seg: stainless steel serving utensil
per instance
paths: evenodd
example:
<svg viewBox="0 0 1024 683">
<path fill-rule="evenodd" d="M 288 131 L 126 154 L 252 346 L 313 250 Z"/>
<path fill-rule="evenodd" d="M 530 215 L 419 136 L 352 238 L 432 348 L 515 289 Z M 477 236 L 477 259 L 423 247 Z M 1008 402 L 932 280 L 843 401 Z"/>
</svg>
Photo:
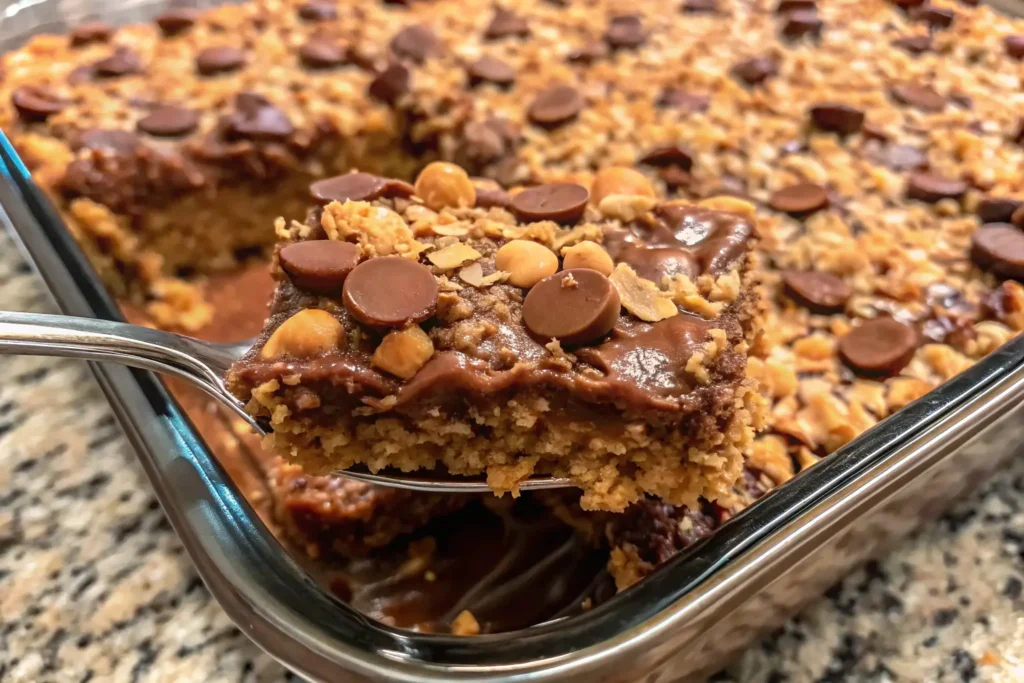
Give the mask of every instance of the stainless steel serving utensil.
<svg viewBox="0 0 1024 683">
<path fill-rule="evenodd" d="M 243 404 L 226 389 L 223 379 L 231 365 L 250 347 L 251 343 L 224 344 L 208 342 L 182 335 L 120 322 L 69 316 L 0 311 L 0 355 L 16 354 L 65 357 L 120 364 L 182 379 L 201 389 L 235 413 L 261 434 L 266 434 L 267 428 L 244 410 Z M 491 490 L 481 478 L 439 477 L 435 475 L 397 472 L 387 474 L 339 470 L 339 475 L 387 487 L 439 493 L 479 493 Z M 568 487 L 569 480 L 550 477 L 535 477 L 521 483 L 522 491 Z"/>
</svg>

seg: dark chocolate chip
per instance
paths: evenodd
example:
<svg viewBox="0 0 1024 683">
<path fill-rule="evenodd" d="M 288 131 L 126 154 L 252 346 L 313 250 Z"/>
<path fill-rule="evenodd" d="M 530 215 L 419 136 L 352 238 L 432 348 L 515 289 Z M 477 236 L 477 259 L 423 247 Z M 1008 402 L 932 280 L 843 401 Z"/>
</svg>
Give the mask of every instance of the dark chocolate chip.
<svg viewBox="0 0 1024 683">
<path fill-rule="evenodd" d="M 815 10 L 802 9 L 790 12 L 785 15 L 781 30 L 782 35 L 787 39 L 794 40 L 807 36 L 817 37 L 821 34 L 824 24 Z"/>
<path fill-rule="evenodd" d="M 976 230 L 972 238 L 971 258 L 979 267 L 1003 277 L 1024 281 L 1024 233 L 1016 226 L 1003 223 L 998 223 L 983 226 Z"/>
<path fill-rule="evenodd" d="M 796 216 L 806 216 L 827 207 L 830 203 L 827 190 L 818 184 L 804 182 L 783 188 L 771 194 L 769 202 L 773 209 Z"/>
<path fill-rule="evenodd" d="M 125 47 L 118 47 L 111 55 L 98 61 L 92 65 L 96 75 L 108 78 L 113 78 L 142 72 L 142 65 L 139 57 L 132 49 Z"/>
<path fill-rule="evenodd" d="M 830 313 L 842 310 L 846 302 L 852 294 L 851 288 L 843 280 L 829 273 L 810 271 L 791 271 L 782 272 L 782 279 L 787 294 L 802 305 L 814 312 L 823 313 Z"/>
<path fill-rule="evenodd" d="M 86 22 L 75 27 L 70 34 L 70 42 L 72 46 L 81 46 L 93 43 L 106 42 L 110 39 L 114 32 L 114 30 L 110 25 L 103 22 Z"/>
<path fill-rule="evenodd" d="M 915 328 L 890 318 L 876 318 L 865 321 L 842 337 L 838 344 L 840 356 L 845 363 L 858 374 L 874 377 L 895 375 L 901 371 L 912 359 L 919 343 L 919 338 Z"/>
<path fill-rule="evenodd" d="M 1018 119 L 1016 127 L 1012 133 L 1010 139 L 1015 143 L 1019 145 L 1024 145 L 1024 117 Z"/>
<path fill-rule="evenodd" d="M 976 208 L 976 213 L 979 219 L 983 223 L 1006 223 L 1011 222 L 1014 212 L 1024 205 L 1024 201 L 1012 198 L 990 197 L 986 197 L 980 200 Z"/>
<path fill-rule="evenodd" d="M 246 55 L 242 50 L 231 46 L 218 46 L 201 50 L 195 60 L 197 71 L 203 75 L 211 75 L 230 72 L 240 69 L 246 63 Z"/>
<path fill-rule="evenodd" d="M 638 163 L 661 167 L 668 167 L 673 166 L 689 172 L 693 165 L 693 158 L 687 149 L 679 144 L 671 144 L 652 149 L 638 159 Z"/>
<path fill-rule="evenodd" d="M 429 58 L 440 54 L 442 50 L 442 44 L 436 35 L 430 28 L 420 25 L 412 25 L 403 29 L 393 37 L 390 43 L 390 48 L 393 54 L 400 59 L 408 60 L 421 65 Z"/>
<path fill-rule="evenodd" d="M 538 93 L 528 109 L 528 116 L 532 122 L 545 127 L 555 127 L 575 119 L 584 106 L 583 98 L 575 88 L 565 85 L 552 86 Z"/>
<path fill-rule="evenodd" d="M 1019 228 L 1024 229 L 1024 206 L 1014 211 L 1011 218 L 1010 222 Z"/>
<path fill-rule="evenodd" d="M 323 0 L 314 0 L 301 4 L 297 9 L 298 16 L 305 21 L 316 22 L 328 21 L 336 19 L 338 15 L 337 9 L 334 3 Z"/>
<path fill-rule="evenodd" d="M 756 85 L 762 83 L 771 77 L 777 75 L 779 68 L 777 61 L 773 57 L 767 56 L 758 56 L 736 64 L 732 68 L 731 73 L 737 78 L 749 85 Z"/>
<path fill-rule="evenodd" d="M 922 54 L 931 50 L 932 46 L 932 40 L 930 36 L 926 35 L 916 35 L 912 36 L 908 36 L 896 39 L 891 43 L 896 47 L 902 49 L 911 54 L 916 55 Z"/>
<path fill-rule="evenodd" d="M 1004 37 L 1004 47 L 1008 56 L 1015 59 L 1024 59 L 1024 34 L 1019 34 Z"/>
<path fill-rule="evenodd" d="M 408 92 L 410 87 L 410 73 L 407 67 L 400 64 L 391 64 L 378 74 L 370 83 L 368 91 L 371 97 L 391 105 L 395 104 L 397 100 Z"/>
<path fill-rule="evenodd" d="M 301 289 L 317 293 L 327 294 L 338 291 L 342 286 L 346 278 L 359 262 L 359 249 L 355 244 L 334 240 L 311 240 L 288 244 L 280 250 L 278 255 L 280 264 L 295 286 Z"/>
<path fill-rule="evenodd" d="M 675 88 L 666 88 L 658 98 L 656 104 L 661 107 L 676 109 L 684 112 L 693 113 L 704 113 L 710 108 L 711 100 L 710 96 L 705 94 L 690 92 Z"/>
<path fill-rule="evenodd" d="M 343 203 L 347 201 L 370 201 L 380 198 L 403 198 L 411 196 L 414 192 L 414 187 L 403 181 L 379 177 L 371 174 L 354 172 L 316 181 L 310 185 L 310 195 L 320 203 L 325 204 L 335 201 Z"/>
<path fill-rule="evenodd" d="M 196 111 L 175 105 L 161 105 L 137 122 L 137 126 L 140 131 L 159 137 L 172 137 L 186 135 L 197 129 L 199 122 L 199 116 Z"/>
<path fill-rule="evenodd" d="M 905 9 L 909 9 L 923 4 L 926 0 L 890 0 L 891 3 L 896 6 Z"/>
<path fill-rule="evenodd" d="M 776 13 L 781 14 L 799 10 L 813 10 L 817 8 L 816 0 L 780 0 L 775 9 Z"/>
<path fill-rule="evenodd" d="M 512 210 L 521 221 L 530 222 L 550 220 L 562 224 L 573 224 L 582 217 L 589 199 L 589 192 L 585 187 L 571 183 L 551 183 L 523 190 L 514 196 L 511 205 Z"/>
<path fill-rule="evenodd" d="M 843 135 L 848 135 L 858 132 L 864 124 L 865 115 L 863 111 L 855 107 L 840 103 L 824 103 L 813 106 L 810 111 L 810 116 L 815 126 L 822 130 L 833 132 Z"/>
<path fill-rule="evenodd" d="M 954 21 L 956 16 L 954 12 L 948 9 L 936 6 L 927 1 L 926 3 L 914 8 L 910 12 L 910 16 L 913 20 L 925 23 L 932 29 L 944 29 L 950 27 Z"/>
<path fill-rule="evenodd" d="M 891 87 L 890 92 L 893 98 L 898 102 L 926 112 L 939 112 L 945 107 L 946 99 L 930 87 L 914 83 L 901 83 Z"/>
<path fill-rule="evenodd" d="M 398 256 L 372 258 L 361 263 L 348 274 L 343 286 L 343 303 L 350 314 L 361 323 L 376 327 L 399 327 L 420 322 L 432 316 L 436 308 L 438 293 L 437 281 L 427 267 L 411 259 Z"/>
<path fill-rule="evenodd" d="M 515 79 L 515 71 L 511 65 L 495 57 L 488 55 L 484 55 L 467 65 L 467 71 L 471 84 L 476 85 L 483 83 L 490 83 L 501 86 L 507 86 L 513 83 Z"/>
<path fill-rule="evenodd" d="M 295 129 L 287 114 L 264 97 L 254 93 L 239 93 L 235 99 L 235 112 L 227 118 L 229 136 L 258 141 L 272 141 L 286 139 L 294 133 Z"/>
<path fill-rule="evenodd" d="M 604 35 L 605 40 L 612 49 L 630 49 L 638 47 L 646 41 L 648 36 L 644 28 L 641 15 L 629 14 L 612 18 Z"/>
<path fill-rule="evenodd" d="M 717 0 L 685 0 L 682 7 L 682 12 L 693 14 L 715 13 L 718 9 L 718 4 Z"/>
<path fill-rule="evenodd" d="M 79 149 L 86 149 L 119 154 L 131 154 L 137 151 L 142 144 L 138 136 L 129 131 L 113 129 L 96 129 L 84 131 L 77 139 L 74 146 Z"/>
<path fill-rule="evenodd" d="M 199 13 L 197 10 L 188 8 L 181 8 L 179 9 L 171 9 L 156 17 L 155 21 L 163 34 L 166 36 L 173 36 L 181 33 L 192 27 L 199 20 Z"/>
<path fill-rule="evenodd" d="M 958 199 L 964 195 L 968 187 L 966 182 L 958 179 L 952 179 L 928 173 L 919 172 L 912 174 L 908 180 L 907 193 L 908 198 L 930 203 L 935 203 L 943 199 Z"/>
<path fill-rule="evenodd" d="M 571 63 L 588 65 L 601 58 L 606 57 L 609 53 L 609 49 L 606 43 L 602 41 L 593 41 L 585 44 L 570 51 L 567 56 L 568 61 Z"/>
<path fill-rule="evenodd" d="M 610 332 L 620 317 L 621 303 L 617 290 L 606 276 L 594 270 L 578 268 L 558 272 L 541 280 L 532 287 L 524 300 L 522 308 L 523 322 L 530 331 L 543 339 L 556 339 L 563 345 L 568 347 L 581 345 L 599 340 Z"/>
<path fill-rule="evenodd" d="M 501 188 L 481 183 L 480 184 L 474 183 L 476 191 L 476 202 L 475 206 L 481 208 L 507 208 L 511 206 L 512 197 L 508 192 Z"/>
<path fill-rule="evenodd" d="M 530 29 L 527 21 L 515 13 L 502 7 L 496 7 L 494 14 L 484 33 L 485 39 L 494 40 L 512 36 L 523 37 L 530 34 Z"/>
<path fill-rule="evenodd" d="M 31 85 L 25 85 L 17 88 L 12 92 L 11 100 L 21 119 L 28 121 L 42 121 L 52 115 L 59 113 L 67 106 L 67 102 L 55 92 L 45 86 Z"/>
<path fill-rule="evenodd" d="M 347 61 L 347 51 L 333 39 L 313 37 L 299 48 L 299 57 L 303 65 L 312 69 L 322 69 L 334 67 L 343 64 Z"/>
</svg>

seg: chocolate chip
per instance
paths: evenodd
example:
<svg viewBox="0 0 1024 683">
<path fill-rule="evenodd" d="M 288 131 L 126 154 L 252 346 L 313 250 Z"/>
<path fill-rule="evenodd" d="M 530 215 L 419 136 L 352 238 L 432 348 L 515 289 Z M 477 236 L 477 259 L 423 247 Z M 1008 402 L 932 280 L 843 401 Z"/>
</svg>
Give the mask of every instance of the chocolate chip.
<svg viewBox="0 0 1024 683">
<path fill-rule="evenodd" d="M 824 22 L 820 18 L 815 10 L 796 10 L 785 15 L 781 31 L 782 35 L 787 39 L 794 40 L 807 36 L 812 36 L 816 37 L 820 35 L 824 25 Z"/>
<path fill-rule="evenodd" d="M 780 0 L 775 9 L 776 13 L 782 14 L 798 10 L 813 10 L 817 8 L 816 0 Z"/>
<path fill-rule="evenodd" d="M 514 196 L 511 206 L 513 212 L 522 222 L 530 222 L 550 220 L 562 224 L 573 224 L 582 217 L 589 199 L 589 191 L 584 187 L 571 183 L 551 183 L 523 190 Z"/>
<path fill-rule="evenodd" d="M 470 63 L 467 67 L 467 71 L 471 84 L 476 85 L 483 83 L 490 83 L 502 86 L 507 86 L 513 83 L 515 79 L 515 71 L 511 65 L 495 57 L 489 55 L 485 55 Z"/>
<path fill-rule="evenodd" d="M 612 49 L 630 49 L 638 47 L 647 41 L 647 34 L 643 26 L 642 17 L 635 14 L 628 14 L 612 18 L 604 35 L 605 40 Z"/>
<path fill-rule="evenodd" d="M 899 38 L 891 42 L 894 46 L 904 50 L 910 54 L 917 55 L 930 51 L 932 47 L 932 40 L 930 36 L 924 35 L 916 35 Z"/>
<path fill-rule="evenodd" d="M 58 94 L 45 86 L 33 85 L 25 85 L 17 88 L 12 92 L 11 100 L 20 117 L 26 121 L 42 121 L 64 109 L 67 104 Z"/>
<path fill-rule="evenodd" d="M 590 64 L 597 60 L 607 56 L 610 53 L 607 44 L 602 41 L 592 41 L 574 49 L 568 53 L 567 58 L 570 63 L 583 64 Z"/>
<path fill-rule="evenodd" d="M 389 45 L 393 54 L 400 59 L 406 59 L 421 65 L 429 58 L 438 55 L 442 50 L 441 42 L 430 28 L 420 25 L 413 25 L 403 29 L 393 37 Z"/>
<path fill-rule="evenodd" d="M 1016 127 L 1011 135 L 1010 139 L 1015 143 L 1019 145 L 1024 145 L 1024 117 L 1018 119 Z"/>
<path fill-rule="evenodd" d="M 715 13 L 718 9 L 718 4 L 717 0 L 686 0 L 681 8 L 684 13 L 698 14 L 705 13 Z"/>
<path fill-rule="evenodd" d="M 501 188 L 483 184 L 474 183 L 476 194 L 476 202 L 475 206 L 479 208 L 507 208 L 511 206 L 512 197 L 508 192 Z"/>
<path fill-rule="evenodd" d="M 896 6 L 905 9 L 909 9 L 923 4 L 925 0 L 890 0 L 891 3 Z"/>
<path fill-rule="evenodd" d="M 893 98 L 898 102 L 926 112 L 939 112 L 945 107 L 946 99 L 930 87 L 913 83 L 901 83 L 891 87 L 890 92 Z"/>
<path fill-rule="evenodd" d="M 693 165 L 693 158 L 689 151 L 679 144 L 671 144 L 652 149 L 638 159 L 638 163 L 661 167 L 668 167 L 672 166 L 680 168 L 685 171 L 690 171 Z"/>
<path fill-rule="evenodd" d="M 1024 229 L 1024 206 L 1014 211 L 1010 221 L 1012 224 L 1019 228 Z"/>
<path fill-rule="evenodd" d="M 1024 281 L 1024 233 L 1016 226 L 1004 223 L 998 223 L 983 226 L 976 230 L 972 238 L 971 258 L 979 267 L 1003 277 Z"/>
<path fill-rule="evenodd" d="M 502 7 L 496 7 L 494 14 L 484 33 L 485 39 L 494 40 L 512 36 L 523 37 L 530 34 L 530 29 L 526 20 L 515 13 Z"/>
<path fill-rule="evenodd" d="M 77 149 L 85 149 L 125 155 L 135 153 L 142 144 L 138 137 L 132 132 L 114 129 L 105 129 L 94 128 L 85 131 L 79 135 L 73 146 Z"/>
<path fill-rule="evenodd" d="M 758 56 L 739 63 L 733 66 L 731 71 L 733 75 L 749 85 L 756 85 L 762 83 L 771 77 L 777 75 L 779 69 L 777 61 L 773 58 L 769 56 Z"/>
<path fill-rule="evenodd" d="M 863 125 L 865 118 L 864 112 L 856 107 L 839 103 L 824 103 L 813 106 L 810 111 L 810 116 L 815 126 L 822 130 L 833 132 L 843 135 L 848 135 L 858 132 Z"/>
<path fill-rule="evenodd" d="M 371 97 L 391 105 L 395 104 L 399 98 L 407 93 L 410 87 L 410 72 L 406 67 L 400 64 L 391 64 L 376 76 L 369 85 L 368 92 Z"/>
<path fill-rule="evenodd" d="M 336 19 L 338 15 L 337 9 L 334 3 L 321 0 L 313 0 L 313 1 L 302 3 L 297 9 L 298 16 L 305 21 L 316 22 L 328 21 Z"/>
<path fill-rule="evenodd" d="M 137 122 L 137 126 L 139 130 L 154 136 L 163 137 L 172 137 L 186 135 L 197 129 L 199 122 L 199 116 L 196 111 L 175 105 L 161 105 Z"/>
<path fill-rule="evenodd" d="M 335 67 L 346 62 L 347 54 L 345 48 L 340 45 L 332 39 L 313 37 L 299 48 L 299 58 L 303 65 L 312 69 L 321 69 Z"/>
<path fill-rule="evenodd" d="M 846 302 L 851 295 L 851 288 L 843 280 L 829 273 L 810 271 L 797 271 L 791 270 L 782 272 L 782 280 L 787 294 L 802 305 L 814 312 L 823 313 L 830 313 L 842 310 Z"/>
<path fill-rule="evenodd" d="M 437 281 L 427 267 L 413 260 L 398 256 L 372 258 L 361 263 L 350 272 L 344 282 L 342 299 L 345 307 L 354 318 L 364 324 L 376 327 L 399 327 L 420 322 L 430 317 L 435 312 L 438 295 Z"/>
<path fill-rule="evenodd" d="M 710 107 L 711 99 L 708 95 L 690 92 L 674 88 L 666 88 L 657 99 L 656 104 L 661 107 L 677 109 L 684 112 L 691 113 L 705 113 Z"/>
<path fill-rule="evenodd" d="M 360 250 L 355 244 L 334 240 L 311 240 L 288 244 L 280 250 L 278 256 L 281 267 L 295 286 L 301 289 L 317 293 L 327 294 L 338 291 L 342 286 L 346 278 L 359 262 Z"/>
<path fill-rule="evenodd" d="M 1015 59 L 1024 59 L 1024 34 L 1019 34 L 1004 37 L 1004 45 L 1007 55 Z"/>
<path fill-rule="evenodd" d="M 523 322 L 530 331 L 543 339 L 556 339 L 566 347 L 576 346 L 596 341 L 609 333 L 621 315 L 621 303 L 617 290 L 606 276 L 594 270 L 579 268 L 561 271 L 542 279 L 531 288 L 523 303 L 522 310 Z"/>
<path fill-rule="evenodd" d="M 954 21 L 956 16 L 953 11 L 933 5 L 929 2 L 912 9 L 910 12 L 911 19 L 926 23 L 931 29 L 944 29 L 950 27 Z"/>
<path fill-rule="evenodd" d="M 976 213 L 979 219 L 983 223 L 1006 223 L 1010 222 L 1015 211 L 1024 205 L 1024 201 L 1012 198 L 986 197 L 980 200 L 976 208 Z"/>
<path fill-rule="evenodd" d="M 239 93 L 235 99 L 235 112 L 227 118 L 227 132 L 232 137 L 260 141 L 270 141 L 286 139 L 294 133 L 295 128 L 286 114 L 263 96 L 253 93 Z"/>
<path fill-rule="evenodd" d="M 98 61 L 92 65 L 96 75 L 103 77 L 110 78 L 139 73 L 143 70 L 140 58 L 134 51 L 126 47 L 118 47 L 111 55 Z"/>
<path fill-rule="evenodd" d="M 538 93 L 529 108 L 528 115 L 532 122 L 545 127 L 556 127 L 576 118 L 584 104 L 583 99 L 575 88 L 565 85 L 552 86 Z"/>
<path fill-rule="evenodd" d="M 205 75 L 211 75 L 230 72 L 240 69 L 246 63 L 246 55 L 242 50 L 231 46 L 217 46 L 202 50 L 197 56 L 195 62 L 198 73 Z"/>
<path fill-rule="evenodd" d="M 914 328 L 891 318 L 876 318 L 865 321 L 842 337 L 838 345 L 840 355 L 843 361 L 858 374 L 874 377 L 895 375 L 901 371 L 912 359 L 919 342 L 918 334 Z"/>
<path fill-rule="evenodd" d="M 155 21 L 163 34 L 166 36 L 173 36 L 183 32 L 192 27 L 199 20 L 199 13 L 196 9 L 183 8 L 178 9 L 171 9 L 156 17 Z"/>
<path fill-rule="evenodd" d="M 399 180 L 384 178 L 372 174 L 353 172 L 316 181 L 310 185 L 310 195 L 323 205 L 334 201 L 343 203 L 347 201 L 370 201 L 383 197 L 391 198 L 412 196 L 414 190 L 411 185 Z"/>
<path fill-rule="evenodd" d="M 958 179 L 951 179 L 936 175 L 922 172 L 909 176 L 907 187 L 907 197 L 913 199 L 929 203 L 935 203 L 943 199 L 959 199 L 967 190 L 967 183 Z"/>
<path fill-rule="evenodd" d="M 114 32 L 114 30 L 110 25 L 103 22 L 86 22 L 74 28 L 70 35 L 70 42 L 72 46 L 83 46 L 91 43 L 106 42 L 110 39 Z"/>
<path fill-rule="evenodd" d="M 769 202 L 772 208 L 778 211 L 801 217 L 809 215 L 828 206 L 830 202 L 827 191 L 824 187 L 813 183 L 799 183 L 778 190 L 771 195 Z"/>
<path fill-rule="evenodd" d="M 467 124 L 463 130 L 464 150 L 467 158 L 473 162 L 485 165 L 493 162 L 502 157 L 507 150 L 506 140 L 501 132 L 487 122 L 474 121 Z"/>
</svg>

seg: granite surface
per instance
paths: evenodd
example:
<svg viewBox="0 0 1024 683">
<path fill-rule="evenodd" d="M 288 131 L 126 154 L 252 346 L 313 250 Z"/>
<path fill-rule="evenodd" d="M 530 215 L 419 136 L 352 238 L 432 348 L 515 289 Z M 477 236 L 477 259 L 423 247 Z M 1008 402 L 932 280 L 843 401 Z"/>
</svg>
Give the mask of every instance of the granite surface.
<svg viewBox="0 0 1024 683">
<path fill-rule="evenodd" d="M 132 452 L 84 362 L 50 359 L 0 357 L 0 485 L 0 682 L 97 681 L 279 681 L 294 678 L 241 635 L 208 594 L 165 519 Z M 715 681 L 753 683 L 867 681 L 1024 681 L 1024 462 L 1015 462 L 971 497 L 880 561 L 855 572 L 797 618 L 737 659 Z M 24 264 L 6 234 L 0 237 L 0 309 L 55 312 L 41 283 Z"/>
</svg>

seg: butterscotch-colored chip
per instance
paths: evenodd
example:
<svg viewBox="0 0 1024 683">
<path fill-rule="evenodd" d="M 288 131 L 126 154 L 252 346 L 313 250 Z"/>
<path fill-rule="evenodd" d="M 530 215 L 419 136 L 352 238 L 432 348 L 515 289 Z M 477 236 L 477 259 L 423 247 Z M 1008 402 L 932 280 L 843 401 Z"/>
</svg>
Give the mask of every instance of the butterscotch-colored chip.
<svg viewBox="0 0 1024 683">
<path fill-rule="evenodd" d="M 392 331 L 385 336 L 373 354 L 371 361 L 374 366 L 403 379 L 410 379 L 430 359 L 434 351 L 434 346 L 428 335 L 418 326 L 411 326 L 405 329 Z"/>
<path fill-rule="evenodd" d="M 342 324 L 328 312 L 318 309 L 304 309 L 296 313 L 275 330 L 260 352 L 261 358 L 268 359 L 289 356 L 300 358 L 311 358 L 336 347 L 343 334 Z"/>
<path fill-rule="evenodd" d="M 438 211 L 446 207 L 472 207 L 476 201 L 476 189 L 465 170 L 454 164 L 443 162 L 433 162 L 424 168 L 416 179 L 415 186 L 416 195 L 423 199 L 424 204 L 430 208 Z"/>
<path fill-rule="evenodd" d="M 611 167 L 600 170 L 596 175 L 593 182 L 590 195 L 591 203 L 598 204 L 609 195 L 635 195 L 654 198 L 655 194 L 654 188 L 646 177 L 637 171 L 627 167 Z"/>
<path fill-rule="evenodd" d="M 500 247 L 495 256 L 495 265 L 499 270 L 509 273 L 508 282 L 515 286 L 527 288 L 532 286 L 544 278 L 554 274 L 558 269 L 558 258 L 550 249 L 538 243 L 528 240 L 515 239 Z"/>
<path fill-rule="evenodd" d="M 652 282 L 639 277 L 631 267 L 621 262 L 614 270 L 609 278 L 618 291 L 623 306 L 632 314 L 642 320 L 649 322 L 656 322 L 678 314 L 678 310 L 674 302 Z"/>
<path fill-rule="evenodd" d="M 457 243 L 428 254 L 427 257 L 430 262 L 439 268 L 447 270 L 456 268 L 467 262 L 479 259 L 481 255 L 477 250 L 463 243 Z"/>
<path fill-rule="evenodd" d="M 612 258 L 602 246 L 592 241 L 584 241 L 562 250 L 563 260 L 563 268 L 567 270 L 579 268 L 585 268 L 597 271 L 606 276 L 610 276 L 615 267 Z"/>
</svg>

